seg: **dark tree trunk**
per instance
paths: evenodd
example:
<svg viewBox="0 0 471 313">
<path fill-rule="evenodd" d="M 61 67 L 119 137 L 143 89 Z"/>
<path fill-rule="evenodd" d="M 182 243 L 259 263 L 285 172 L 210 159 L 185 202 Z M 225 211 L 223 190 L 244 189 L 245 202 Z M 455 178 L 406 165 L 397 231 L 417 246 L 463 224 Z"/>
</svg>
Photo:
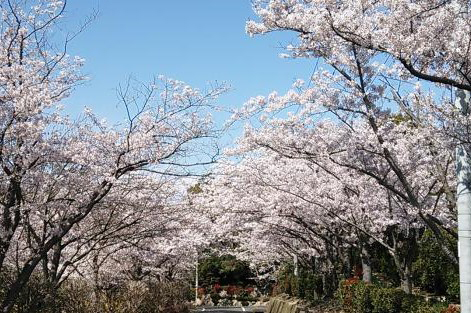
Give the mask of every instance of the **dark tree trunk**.
<svg viewBox="0 0 471 313">
<path fill-rule="evenodd" d="M 10 285 L 2 303 L 2 312 L 7 313 L 11 312 L 18 297 L 20 293 L 27 283 L 31 275 L 35 268 L 41 260 L 42 258 L 38 257 L 33 259 L 25 265 L 20 273 L 14 282 Z"/>
<path fill-rule="evenodd" d="M 412 294 L 412 264 L 417 254 L 417 245 L 416 230 L 409 230 L 409 232 L 405 237 L 403 234 L 399 234 L 393 235 L 394 245 L 394 252 L 390 251 L 391 256 L 392 256 L 400 277 L 401 281 L 401 289 L 408 294 Z"/>
</svg>

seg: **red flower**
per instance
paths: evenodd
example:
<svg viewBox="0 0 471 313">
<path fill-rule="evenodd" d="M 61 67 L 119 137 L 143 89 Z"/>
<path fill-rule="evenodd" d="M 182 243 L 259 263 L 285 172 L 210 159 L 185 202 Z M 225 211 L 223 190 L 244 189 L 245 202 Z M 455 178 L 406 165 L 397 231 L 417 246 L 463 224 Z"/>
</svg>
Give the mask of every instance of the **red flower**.
<svg viewBox="0 0 471 313">
<path fill-rule="evenodd" d="M 214 291 L 217 293 L 219 293 L 222 289 L 221 285 L 217 283 L 215 285 L 214 283 L 213 290 Z"/>
</svg>

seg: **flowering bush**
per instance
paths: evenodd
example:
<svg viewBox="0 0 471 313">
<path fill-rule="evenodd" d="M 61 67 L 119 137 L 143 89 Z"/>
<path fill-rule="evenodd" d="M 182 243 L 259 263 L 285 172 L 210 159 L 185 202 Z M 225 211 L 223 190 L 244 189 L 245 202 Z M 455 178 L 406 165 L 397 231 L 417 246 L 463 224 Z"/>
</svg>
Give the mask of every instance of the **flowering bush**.
<svg viewBox="0 0 471 313">
<path fill-rule="evenodd" d="M 206 293 L 206 289 L 203 287 L 199 287 L 197 290 L 198 296 L 200 297 L 205 295 Z"/>
<path fill-rule="evenodd" d="M 215 284 L 214 284 L 212 289 L 213 291 L 214 292 L 219 293 L 222 289 L 221 285 L 217 283 Z"/>
<path fill-rule="evenodd" d="M 241 295 L 240 294 L 243 289 L 240 287 L 232 285 L 230 285 L 225 288 L 225 289 L 227 293 L 231 296 L 237 295 Z"/>
</svg>

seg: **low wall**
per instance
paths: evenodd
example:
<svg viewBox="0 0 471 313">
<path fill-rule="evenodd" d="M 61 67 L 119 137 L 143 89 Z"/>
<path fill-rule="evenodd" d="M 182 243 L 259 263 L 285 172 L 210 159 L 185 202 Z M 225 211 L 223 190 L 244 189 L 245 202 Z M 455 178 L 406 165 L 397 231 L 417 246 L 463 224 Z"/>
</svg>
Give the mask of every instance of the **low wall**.
<svg viewBox="0 0 471 313">
<path fill-rule="evenodd" d="M 300 300 L 286 297 L 275 297 L 277 298 L 272 298 L 269 303 L 266 310 L 266 313 L 302 313 L 306 312 L 304 308 L 304 306 L 300 305 Z"/>
</svg>

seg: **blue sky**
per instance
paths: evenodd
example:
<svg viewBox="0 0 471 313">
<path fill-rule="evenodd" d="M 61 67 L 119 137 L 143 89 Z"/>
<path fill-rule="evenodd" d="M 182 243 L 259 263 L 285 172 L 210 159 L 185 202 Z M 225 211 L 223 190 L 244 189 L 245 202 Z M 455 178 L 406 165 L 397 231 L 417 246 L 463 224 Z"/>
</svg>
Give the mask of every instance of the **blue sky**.
<svg viewBox="0 0 471 313">
<path fill-rule="evenodd" d="M 294 33 L 275 33 L 251 38 L 245 34 L 245 22 L 249 19 L 254 19 L 250 0 L 81 0 L 75 0 L 68 3 L 65 26 L 72 30 L 96 8 L 99 12 L 97 19 L 71 43 L 69 54 L 82 56 L 86 61 L 84 72 L 91 79 L 84 85 L 79 87 L 66 102 L 68 110 L 72 115 L 82 111 L 85 106 L 89 106 L 100 115 L 111 121 L 120 121 L 124 117 L 117 107 L 116 87 L 130 75 L 142 81 L 149 81 L 153 76 L 162 75 L 184 81 L 193 86 L 203 89 L 211 81 L 225 81 L 232 86 L 232 90 L 220 99 L 221 104 L 232 108 L 239 107 L 251 96 L 264 95 L 274 90 L 282 92 L 288 89 L 296 78 L 307 79 L 312 72 L 315 60 L 294 60 L 278 58 L 281 44 L 286 44 L 295 39 Z M 225 116 L 214 116 L 218 120 L 223 120 Z"/>
</svg>

